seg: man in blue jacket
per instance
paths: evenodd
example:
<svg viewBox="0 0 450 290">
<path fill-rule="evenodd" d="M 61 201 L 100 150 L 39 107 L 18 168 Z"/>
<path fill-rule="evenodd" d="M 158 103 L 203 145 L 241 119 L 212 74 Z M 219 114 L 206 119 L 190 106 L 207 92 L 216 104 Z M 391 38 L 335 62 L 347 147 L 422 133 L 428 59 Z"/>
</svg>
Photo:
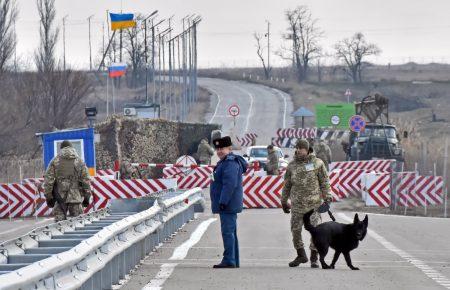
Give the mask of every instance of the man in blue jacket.
<svg viewBox="0 0 450 290">
<path fill-rule="evenodd" d="M 213 181 L 210 188 L 210 192 L 212 207 L 212 213 L 220 215 L 222 237 L 224 246 L 223 258 L 220 264 L 214 266 L 213 268 L 239 268 L 239 253 L 237 233 L 237 213 L 242 212 L 243 206 L 243 195 L 242 174 L 247 170 L 247 162 L 240 156 L 232 153 L 232 145 L 231 138 L 227 136 L 222 138 L 216 139 L 213 142 L 220 160 L 217 164 L 213 174 Z"/>
</svg>

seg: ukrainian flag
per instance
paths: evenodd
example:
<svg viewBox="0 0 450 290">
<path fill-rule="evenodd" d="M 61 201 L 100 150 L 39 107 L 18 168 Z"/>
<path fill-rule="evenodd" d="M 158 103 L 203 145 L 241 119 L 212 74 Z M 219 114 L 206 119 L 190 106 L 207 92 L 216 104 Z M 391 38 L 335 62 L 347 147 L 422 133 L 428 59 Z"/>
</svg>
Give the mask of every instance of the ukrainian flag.
<svg viewBox="0 0 450 290">
<path fill-rule="evenodd" d="M 118 14 L 110 13 L 111 23 L 111 29 L 114 30 L 118 30 L 135 27 L 136 26 L 136 22 L 134 19 L 134 14 Z"/>
</svg>

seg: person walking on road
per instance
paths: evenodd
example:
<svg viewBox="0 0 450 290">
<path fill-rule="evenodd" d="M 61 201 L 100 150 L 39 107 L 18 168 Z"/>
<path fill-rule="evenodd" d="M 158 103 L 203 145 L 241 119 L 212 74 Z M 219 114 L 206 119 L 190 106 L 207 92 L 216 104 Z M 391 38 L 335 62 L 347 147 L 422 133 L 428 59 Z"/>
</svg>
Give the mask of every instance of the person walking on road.
<svg viewBox="0 0 450 290">
<path fill-rule="evenodd" d="M 198 146 L 197 154 L 201 165 L 210 165 L 211 161 L 211 157 L 214 155 L 214 151 L 212 147 L 208 144 L 208 141 L 205 137 L 204 140 L 203 138 Z"/>
<path fill-rule="evenodd" d="M 239 257 L 239 249 L 237 233 L 237 214 L 243 211 L 243 195 L 242 174 L 247 170 L 247 163 L 244 158 L 232 152 L 232 145 L 231 138 L 227 136 L 213 141 L 217 154 L 220 159 L 215 168 L 213 175 L 213 180 L 210 189 L 210 193 L 212 208 L 212 213 L 220 215 L 221 230 L 224 247 L 223 258 L 221 262 L 212 268 L 239 268 L 240 264 Z"/>
<path fill-rule="evenodd" d="M 268 153 L 267 162 L 267 174 L 270 175 L 279 175 L 279 156 L 277 151 L 275 150 L 273 145 L 269 145 L 267 148 Z"/>
<path fill-rule="evenodd" d="M 294 247 L 297 253 L 297 257 L 293 261 L 289 263 L 289 267 L 296 267 L 303 263 L 307 263 L 308 261 L 304 247 L 301 234 L 303 223 L 303 215 L 312 209 L 316 209 L 311 217 L 311 223 L 314 227 L 321 223 L 321 217 L 317 209 L 324 202 L 331 203 L 332 199 L 328 174 L 323 161 L 316 157 L 314 153 L 310 153 L 310 146 L 308 141 L 304 139 L 300 139 L 296 145 L 296 150 L 294 160 L 289 163 L 284 179 L 285 181 L 282 193 L 281 201 L 283 211 L 287 214 L 291 213 L 291 229 Z M 311 239 L 310 248 L 311 252 L 310 259 L 312 268 L 318 268 L 318 253 Z M 291 202 L 291 207 L 288 202 L 289 198 Z"/>
<path fill-rule="evenodd" d="M 67 211 L 70 217 L 74 217 L 83 213 L 83 208 L 89 207 L 89 202 L 91 195 L 90 179 L 87 167 L 69 141 L 63 141 L 60 146 L 61 151 L 50 163 L 44 177 L 44 189 L 46 201 L 48 206 L 53 209 L 54 216 L 56 222 L 67 219 Z"/>
<path fill-rule="evenodd" d="M 324 140 L 320 139 L 318 139 L 318 140 L 314 142 L 313 148 L 314 152 L 315 153 L 317 158 L 321 159 L 324 163 L 328 171 L 329 164 L 330 164 L 332 160 L 332 153 L 330 147 L 326 144 Z"/>
</svg>

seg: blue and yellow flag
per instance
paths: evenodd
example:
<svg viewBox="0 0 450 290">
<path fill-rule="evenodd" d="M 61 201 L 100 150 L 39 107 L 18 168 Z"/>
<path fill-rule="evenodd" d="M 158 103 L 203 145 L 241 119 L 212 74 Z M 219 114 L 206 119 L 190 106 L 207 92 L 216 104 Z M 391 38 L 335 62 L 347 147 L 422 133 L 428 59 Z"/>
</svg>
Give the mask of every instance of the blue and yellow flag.
<svg viewBox="0 0 450 290">
<path fill-rule="evenodd" d="M 111 29 L 113 30 L 117 30 L 135 27 L 136 26 L 136 22 L 134 19 L 134 14 L 118 14 L 110 13 L 111 23 Z"/>
</svg>

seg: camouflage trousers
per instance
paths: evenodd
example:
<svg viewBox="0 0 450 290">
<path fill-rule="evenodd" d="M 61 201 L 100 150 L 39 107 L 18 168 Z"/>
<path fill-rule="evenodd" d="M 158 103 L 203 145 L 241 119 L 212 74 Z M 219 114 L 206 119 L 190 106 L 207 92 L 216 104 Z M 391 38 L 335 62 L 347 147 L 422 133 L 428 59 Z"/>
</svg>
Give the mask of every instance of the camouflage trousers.
<svg viewBox="0 0 450 290">
<path fill-rule="evenodd" d="M 297 249 L 295 250 L 304 248 L 304 244 L 302 238 L 302 233 L 301 235 L 303 224 L 303 213 L 295 212 L 297 211 L 292 211 L 291 216 L 291 229 L 293 240 L 294 248 Z M 315 226 L 319 225 L 321 222 L 321 214 L 316 211 L 310 216 L 311 223 L 314 227 Z M 314 245 L 312 239 L 311 240 L 310 245 L 310 249 L 315 251 L 317 250 Z"/>
<path fill-rule="evenodd" d="M 66 203 L 66 207 L 68 211 L 67 217 L 75 217 L 80 215 L 83 214 L 83 209 L 81 204 L 79 203 Z M 64 220 L 64 214 L 58 203 L 56 203 L 53 208 L 53 212 L 54 216 L 56 222 Z"/>
</svg>

